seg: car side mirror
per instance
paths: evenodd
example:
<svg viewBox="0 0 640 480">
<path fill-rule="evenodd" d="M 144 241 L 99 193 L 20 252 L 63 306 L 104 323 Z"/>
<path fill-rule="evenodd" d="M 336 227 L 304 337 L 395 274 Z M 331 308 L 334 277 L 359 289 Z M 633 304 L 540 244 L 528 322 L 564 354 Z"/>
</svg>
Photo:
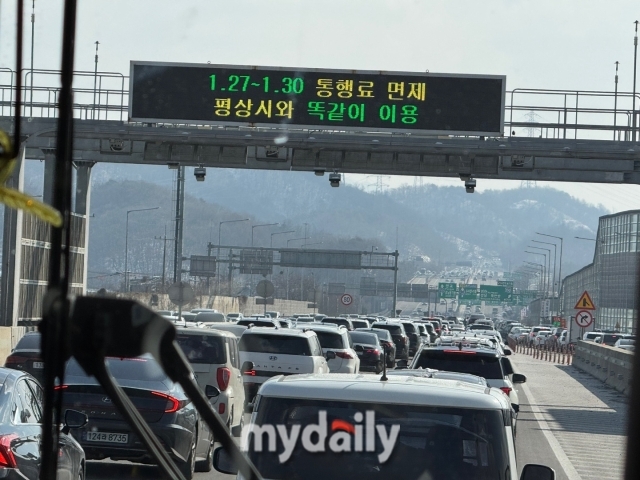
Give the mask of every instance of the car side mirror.
<svg viewBox="0 0 640 480">
<path fill-rule="evenodd" d="M 519 480 L 555 480 L 556 474 L 554 470 L 548 466 L 535 464 L 526 464 L 523 469 Z"/>
<path fill-rule="evenodd" d="M 217 397 L 220 395 L 220 391 L 217 387 L 210 385 L 206 385 L 205 388 L 205 396 L 210 399 L 213 398 Z"/>
<path fill-rule="evenodd" d="M 526 383 L 527 379 L 525 375 L 517 373 L 514 373 L 512 376 L 512 381 L 514 384 L 517 383 Z"/>
<path fill-rule="evenodd" d="M 333 351 L 328 351 L 325 356 L 325 357 L 327 360 L 331 360 L 336 358 L 336 353 Z"/>
<path fill-rule="evenodd" d="M 396 369 L 405 369 L 408 367 L 408 363 L 406 360 L 402 359 L 400 360 L 398 360 L 396 364 Z"/>
<path fill-rule="evenodd" d="M 219 447 L 214 450 L 213 465 L 216 471 L 225 474 L 233 475 L 237 475 L 238 471 L 237 467 L 228 453 L 223 447 Z"/>
<path fill-rule="evenodd" d="M 71 409 L 67 409 L 64 414 L 63 433 L 68 434 L 71 429 L 81 428 L 85 426 L 88 422 L 88 416 L 85 414 L 79 411 Z"/>
<path fill-rule="evenodd" d="M 512 351 L 508 348 L 505 347 L 503 350 L 504 350 L 504 355 L 507 356 L 512 355 Z"/>
</svg>

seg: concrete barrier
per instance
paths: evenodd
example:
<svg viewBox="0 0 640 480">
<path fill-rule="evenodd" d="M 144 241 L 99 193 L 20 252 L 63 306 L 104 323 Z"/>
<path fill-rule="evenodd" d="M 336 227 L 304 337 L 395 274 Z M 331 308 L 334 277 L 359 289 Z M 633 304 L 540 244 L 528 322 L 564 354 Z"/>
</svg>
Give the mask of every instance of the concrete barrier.
<svg viewBox="0 0 640 480">
<path fill-rule="evenodd" d="M 573 366 L 597 378 L 603 382 L 628 396 L 630 394 L 632 379 L 633 351 L 631 352 L 614 347 L 596 344 L 591 342 L 579 341 L 575 351 L 573 362 Z"/>
</svg>

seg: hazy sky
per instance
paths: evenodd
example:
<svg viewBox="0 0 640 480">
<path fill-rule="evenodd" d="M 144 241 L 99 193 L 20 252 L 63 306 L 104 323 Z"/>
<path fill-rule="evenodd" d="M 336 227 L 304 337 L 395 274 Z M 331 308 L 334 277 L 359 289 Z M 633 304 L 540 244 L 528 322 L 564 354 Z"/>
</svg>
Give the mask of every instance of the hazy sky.
<svg viewBox="0 0 640 480">
<path fill-rule="evenodd" d="M 490 74 L 507 75 L 507 89 L 524 88 L 614 90 L 614 61 L 620 61 L 620 91 L 632 91 L 634 20 L 640 19 L 640 1 L 636 0 L 439 0 L 232 0 L 80 0 L 76 52 L 76 69 L 92 71 L 94 67 L 95 41 L 100 41 L 99 70 L 128 73 L 130 60 L 189 62 L 361 69 Z M 35 68 L 59 69 L 63 0 L 36 0 Z M 546 183 L 589 202 L 603 205 L 613 211 L 640 208 L 640 188 L 634 186 Z M 15 0 L 0 0 L 0 67 L 14 67 Z M 478 180 L 478 189 L 520 187 L 520 182 Z M 26 54 L 29 50 L 31 1 L 27 2 L 26 30 Z M 413 182 L 413 178 L 397 177 L 385 180 L 391 186 Z M 441 180 L 425 177 L 423 181 L 463 186 L 459 180 Z M 369 184 L 374 180 L 350 175 L 348 181 Z"/>
</svg>

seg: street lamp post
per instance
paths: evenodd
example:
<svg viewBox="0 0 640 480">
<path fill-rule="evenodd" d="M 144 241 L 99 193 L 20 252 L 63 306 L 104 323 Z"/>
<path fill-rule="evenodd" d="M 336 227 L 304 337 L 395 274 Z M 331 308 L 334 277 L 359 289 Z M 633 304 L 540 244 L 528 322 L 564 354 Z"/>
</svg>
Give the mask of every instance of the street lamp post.
<svg viewBox="0 0 640 480">
<path fill-rule="evenodd" d="M 531 246 L 526 247 L 540 250 L 544 250 L 548 253 L 548 257 L 545 257 L 545 263 L 548 259 L 548 264 L 546 281 L 547 287 L 547 293 L 548 295 L 549 286 L 548 275 L 551 271 L 551 250 L 546 248 Z"/>
<path fill-rule="evenodd" d="M 269 234 L 271 235 L 270 243 L 270 247 L 273 248 L 273 237 L 278 235 L 282 235 L 286 234 L 295 233 L 295 230 L 290 230 L 292 231 L 277 232 Z"/>
<path fill-rule="evenodd" d="M 124 283 L 124 291 L 127 292 L 129 291 L 129 283 L 128 260 L 128 230 L 129 216 L 131 213 L 138 212 L 156 210 L 161 207 L 151 207 L 153 208 L 136 209 L 128 210 L 126 213 L 125 243 L 125 261 L 124 276 L 125 274 Z"/>
<path fill-rule="evenodd" d="M 540 281 L 542 281 L 543 277 L 544 267 L 542 264 L 531 262 L 525 261 L 526 264 L 536 266 L 536 274 L 540 274 Z M 540 282 L 538 282 L 538 289 L 540 292 Z"/>
<path fill-rule="evenodd" d="M 552 292 L 553 298 L 556 298 L 555 286 L 556 272 L 557 250 L 557 246 L 555 243 L 538 241 L 536 240 L 532 240 L 532 242 L 543 244 L 550 245 L 554 247 L 554 256 L 553 269 Z"/>
<path fill-rule="evenodd" d="M 217 282 L 216 291 L 219 296 L 220 281 L 219 268 L 220 251 L 221 239 L 221 227 L 223 224 L 236 223 L 242 222 L 249 221 L 248 217 L 247 219 L 232 220 L 219 222 L 219 235 L 217 251 L 216 264 L 216 276 Z M 231 269 L 231 263 L 230 266 Z"/>
<path fill-rule="evenodd" d="M 639 21 L 637 19 L 635 22 L 634 51 L 633 81 L 632 106 L 632 133 L 631 140 L 635 141 L 636 137 L 637 113 L 635 109 L 636 101 L 636 84 L 637 62 L 638 33 L 638 25 Z"/>
<path fill-rule="evenodd" d="M 254 229 L 260 227 L 272 226 L 276 226 L 280 224 L 278 223 L 267 223 L 269 224 L 264 224 L 254 225 L 252 226 L 251 247 L 255 246 L 254 245 Z"/>
<path fill-rule="evenodd" d="M 286 290 L 286 299 L 289 300 L 289 273 L 289 267 L 287 267 L 287 271 Z M 287 242 L 287 248 L 289 248 L 289 244 L 294 241 L 307 240 L 307 238 L 305 237 L 298 237 L 300 238 L 288 239 Z"/>
<path fill-rule="evenodd" d="M 546 279 L 547 275 L 546 270 L 546 265 L 547 261 L 546 258 L 546 254 L 545 254 L 537 252 L 524 251 L 527 253 L 535 255 L 543 256 L 545 260 L 544 259 L 543 270 L 543 277 L 542 281 L 543 285 L 543 293 L 546 292 L 547 287 L 546 284 Z M 546 298 L 546 293 L 545 296 Z"/>
<path fill-rule="evenodd" d="M 558 290 L 559 292 L 561 287 L 562 281 L 562 274 L 561 276 L 562 269 L 562 265 L 563 243 L 563 237 L 555 236 L 538 232 L 534 232 L 539 235 L 557 239 L 561 240 L 560 241 L 560 249 L 559 270 L 558 278 L 559 282 Z"/>
</svg>

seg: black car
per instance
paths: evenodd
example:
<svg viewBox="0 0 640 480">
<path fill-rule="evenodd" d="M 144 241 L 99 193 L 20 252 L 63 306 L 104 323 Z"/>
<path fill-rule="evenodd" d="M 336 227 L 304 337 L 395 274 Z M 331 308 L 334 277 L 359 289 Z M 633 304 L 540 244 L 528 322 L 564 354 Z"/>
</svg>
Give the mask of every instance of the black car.
<svg viewBox="0 0 640 480">
<path fill-rule="evenodd" d="M 409 338 L 409 355 L 414 355 L 417 350 L 422 343 L 422 340 L 418 328 L 412 322 L 404 321 L 400 322 L 403 326 L 407 335 Z"/>
<path fill-rule="evenodd" d="M 39 332 L 28 332 L 20 339 L 15 347 L 5 361 L 5 367 L 27 372 L 41 382 L 43 381 L 43 369 L 44 365 L 41 356 L 41 351 L 40 346 L 41 336 Z"/>
<path fill-rule="evenodd" d="M 340 326 L 344 326 L 347 330 L 351 331 L 355 330 L 354 326 L 351 319 L 344 318 L 340 317 L 326 317 L 319 323 L 326 324 L 334 324 Z"/>
<path fill-rule="evenodd" d="M 402 324 L 398 322 L 377 322 L 373 324 L 373 328 L 386 330 L 390 332 L 396 347 L 396 358 L 408 360 L 409 356 L 409 338 L 406 333 Z"/>
<path fill-rule="evenodd" d="M 355 331 L 349 332 L 354 348 L 360 360 L 360 369 L 373 368 L 376 373 L 380 373 L 383 369 L 384 358 L 383 349 L 378 337 L 375 333 L 371 333 L 357 330 Z"/>
<path fill-rule="evenodd" d="M 210 471 L 212 467 L 213 438 L 206 424 L 201 420 L 195 408 L 179 385 L 172 382 L 152 357 L 147 355 L 136 358 L 110 358 L 106 360 L 109 371 L 123 389 L 177 465 L 187 480 L 191 479 L 194 471 Z M 66 408 L 74 408 L 88 415 L 89 421 L 85 427 L 73 432 L 74 436 L 82 446 L 89 460 L 109 458 L 149 464 L 154 462 L 146 448 L 117 410 L 94 377 L 89 377 L 75 360 L 71 358 L 66 367 L 65 384 L 58 387 L 63 389 L 63 403 Z"/>
<path fill-rule="evenodd" d="M 382 347 L 383 347 L 386 353 L 387 367 L 390 368 L 394 368 L 396 359 L 396 346 L 393 339 L 391 333 L 387 330 L 383 329 L 371 328 L 366 329 L 358 329 L 355 331 L 367 332 L 376 334 Z"/>
<path fill-rule="evenodd" d="M 0 367 L 0 478 L 21 480 L 28 479 L 38 480 L 41 460 L 41 456 L 43 392 L 39 383 L 29 373 Z M 70 429 L 85 426 L 88 417 L 78 411 L 68 410 L 64 413 L 64 422 L 59 442 L 57 479 L 76 480 L 85 478 L 85 454 L 81 446 L 68 434 Z"/>
<path fill-rule="evenodd" d="M 236 322 L 236 325 L 245 326 L 253 325 L 255 327 L 267 327 L 269 328 L 279 326 L 279 324 L 276 324 L 275 320 L 267 320 L 251 318 L 247 319 L 246 318 Z"/>
</svg>

